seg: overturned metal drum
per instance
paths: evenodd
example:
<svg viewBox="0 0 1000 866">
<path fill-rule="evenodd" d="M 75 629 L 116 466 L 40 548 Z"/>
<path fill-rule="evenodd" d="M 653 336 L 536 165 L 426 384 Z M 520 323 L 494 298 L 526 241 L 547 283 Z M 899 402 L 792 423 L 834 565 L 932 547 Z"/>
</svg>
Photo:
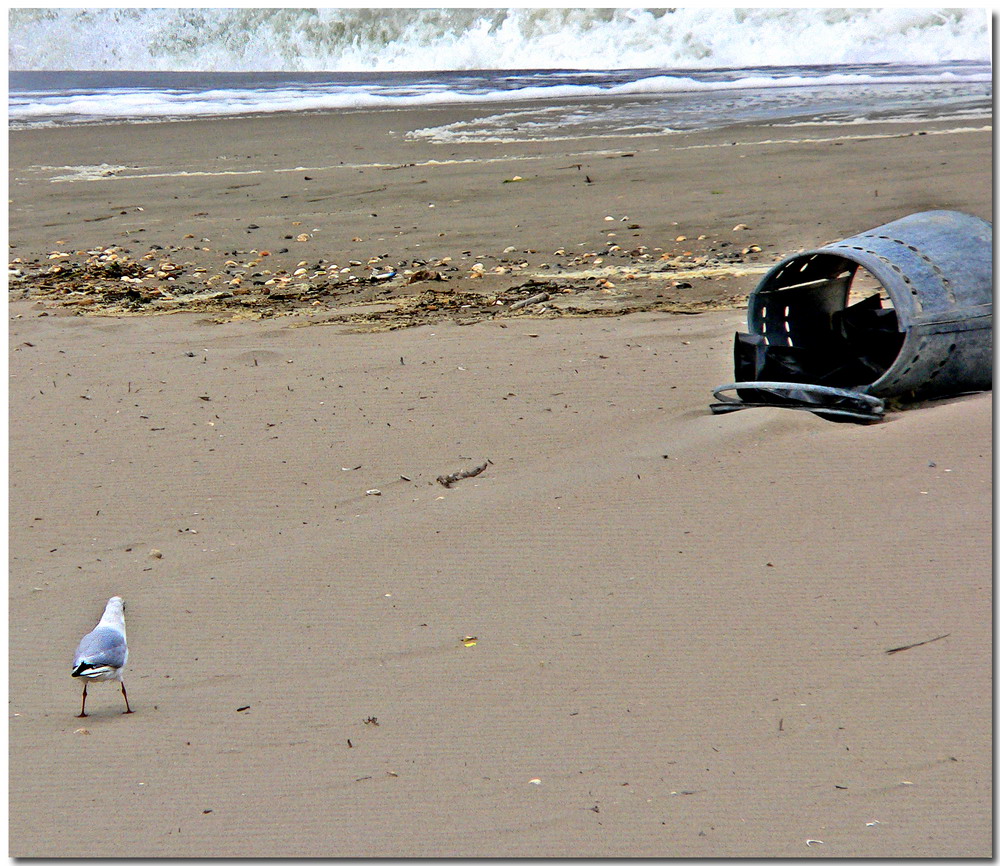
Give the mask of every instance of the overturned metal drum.
<svg viewBox="0 0 1000 866">
<path fill-rule="evenodd" d="M 938 210 L 914 214 L 826 246 L 789 257 L 767 272 L 748 300 L 748 334 L 737 334 L 736 375 L 741 381 L 717 390 L 737 389 L 744 401 L 753 390 L 767 403 L 798 404 L 824 403 L 824 390 L 908 401 L 992 388 L 992 228 L 989 222 L 960 212 Z M 715 409 L 743 408 L 730 402 Z"/>
</svg>

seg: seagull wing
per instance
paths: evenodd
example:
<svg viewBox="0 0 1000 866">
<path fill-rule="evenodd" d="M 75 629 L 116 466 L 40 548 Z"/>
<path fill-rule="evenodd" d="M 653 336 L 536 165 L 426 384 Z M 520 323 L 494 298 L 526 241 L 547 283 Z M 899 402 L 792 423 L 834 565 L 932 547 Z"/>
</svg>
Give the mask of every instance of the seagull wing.
<svg viewBox="0 0 1000 866">
<path fill-rule="evenodd" d="M 75 676 L 95 676 L 101 673 L 109 673 L 124 666 L 128 656 L 126 641 L 122 633 L 115 629 L 101 626 L 95 629 L 82 639 L 74 657 L 73 666 Z"/>
</svg>

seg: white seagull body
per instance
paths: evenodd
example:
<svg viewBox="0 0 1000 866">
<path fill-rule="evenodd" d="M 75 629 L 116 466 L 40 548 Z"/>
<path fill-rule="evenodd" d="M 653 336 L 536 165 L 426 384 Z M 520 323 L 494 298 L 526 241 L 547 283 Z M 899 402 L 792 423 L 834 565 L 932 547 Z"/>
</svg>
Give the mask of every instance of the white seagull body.
<svg viewBox="0 0 1000 866">
<path fill-rule="evenodd" d="M 72 676 L 84 678 L 83 697 L 80 718 L 86 717 L 85 707 L 88 681 L 119 681 L 126 706 L 126 714 L 131 712 L 123 680 L 123 670 L 128 659 L 123 598 L 115 596 L 108 601 L 104 612 L 97 626 L 81 640 L 73 660 Z"/>
</svg>

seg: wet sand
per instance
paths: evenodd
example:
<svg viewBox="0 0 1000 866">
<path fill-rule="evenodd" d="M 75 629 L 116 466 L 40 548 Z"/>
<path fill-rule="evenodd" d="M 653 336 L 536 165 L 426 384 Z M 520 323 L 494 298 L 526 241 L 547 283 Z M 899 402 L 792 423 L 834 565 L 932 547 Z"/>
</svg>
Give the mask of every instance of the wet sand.
<svg viewBox="0 0 1000 866">
<path fill-rule="evenodd" d="M 364 305 L 424 296 L 408 323 L 434 320 L 431 296 L 445 294 L 464 303 L 506 305 L 537 294 L 539 282 L 558 306 L 582 310 L 692 310 L 739 305 L 770 264 L 796 250 L 816 246 L 919 210 L 948 208 L 990 217 L 990 132 L 966 121 L 743 128 L 644 138 L 581 138 L 548 142 L 453 144 L 407 139 L 406 131 L 444 125 L 485 111 L 428 110 L 20 131 L 11 135 L 11 260 L 16 270 L 14 286 L 26 294 L 53 293 L 77 305 L 121 313 L 194 308 L 222 319 L 298 312 L 342 321 Z"/>
<path fill-rule="evenodd" d="M 741 300 L 759 278 L 749 271 L 677 279 L 650 276 L 660 264 L 766 266 L 785 255 L 924 209 L 943 207 L 991 216 L 990 132 L 954 132 L 957 123 L 738 129 L 661 138 L 497 145 L 406 142 L 403 132 L 463 116 L 443 110 L 13 132 L 10 141 L 10 257 L 18 259 L 10 306 L 10 855 L 15 856 L 989 856 L 991 852 L 991 394 L 928 403 L 864 428 L 777 409 L 711 416 L 711 388 L 732 379 L 732 332 L 745 326 Z M 114 593 L 125 597 L 131 654 L 125 678 L 134 715 L 124 716 L 114 687 L 91 688 L 86 719 L 78 719 L 79 685 L 68 676 L 72 650 Z M 176 264 L 184 272 L 131 284 L 140 299 L 113 297 L 86 268 L 114 245 L 120 260 Z M 183 300 L 233 278 L 239 264 L 252 288 L 173 315 L 148 315 L 152 286 Z M 462 301 L 411 320 L 346 319 L 349 310 L 391 310 L 435 288 Z M 560 274 L 570 304 L 496 305 Z M 418 260 L 450 278 L 433 287 L 402 279 Z M 61 261 L 80 264 L 72 287 L 38 281 Z M 56 180 L 99 165 L 122 167 L 100 180 Z M 436 478 L 486 463 L 484 472 L 445 487 Z M 325 288 L 268 301 L 299 282 Z M 382 286 L 371 278 L 389 264 L 399 275 Z M 590 275 L 599 256 L 621 272 Z M 465 294 L 494 302 L 469 314 Z M 316 279 L 319 264 L 351 272 Z"/>
</svg>

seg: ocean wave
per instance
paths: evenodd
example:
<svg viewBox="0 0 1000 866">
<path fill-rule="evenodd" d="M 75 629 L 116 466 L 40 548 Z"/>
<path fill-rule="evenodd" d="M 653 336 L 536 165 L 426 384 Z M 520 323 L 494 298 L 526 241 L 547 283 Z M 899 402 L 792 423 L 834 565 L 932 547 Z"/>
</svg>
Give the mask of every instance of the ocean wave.
<svg viewBox="0 0 1000 866">
<path fill-rule="evenodd" d="M 9 12 L 9 70 L 22 70 L 367 71 L 495 69 L 692 69 L 856 63 L 934 63 L 950 60 L 988 61 L 991 56 L 989 9 L 873 9 L 769 8 L 587 9 L 557 8 L 465 9 L 377 8 L 277 9 L 103 8 L 93 9 L 21 8 Z"/>
<path fill-rule="evenodd" d="M 655 97 L 661 95 L 753 91 L 761 93 L 799 88 L 857 88 L 869 85 L 962 85 L 989 84 L 991 75 L 983 71 L 956 72 L 952 70 L 867 73 L 805 73 L 798 69 L 795 74 L 751 74 L 701 79 L 685 75 L 654 75 L 612 84 L 539 83 L 513 88 L 493 89 L 486 80 L 478 87 L 457 88 L 446 83 L 412 83 L 402 90 L 397 86 L 325 84 L 185 90 L 173 87 L 54 92 L 12 91 L 9 95 L 9 120 L 13 125 L 59 119 L 128 120 L 205 117 L 304 111 L 332 111 L 460 105 L 536 102 L 551 100 L 569 101 L 582 98 Z"/>
</svg>

